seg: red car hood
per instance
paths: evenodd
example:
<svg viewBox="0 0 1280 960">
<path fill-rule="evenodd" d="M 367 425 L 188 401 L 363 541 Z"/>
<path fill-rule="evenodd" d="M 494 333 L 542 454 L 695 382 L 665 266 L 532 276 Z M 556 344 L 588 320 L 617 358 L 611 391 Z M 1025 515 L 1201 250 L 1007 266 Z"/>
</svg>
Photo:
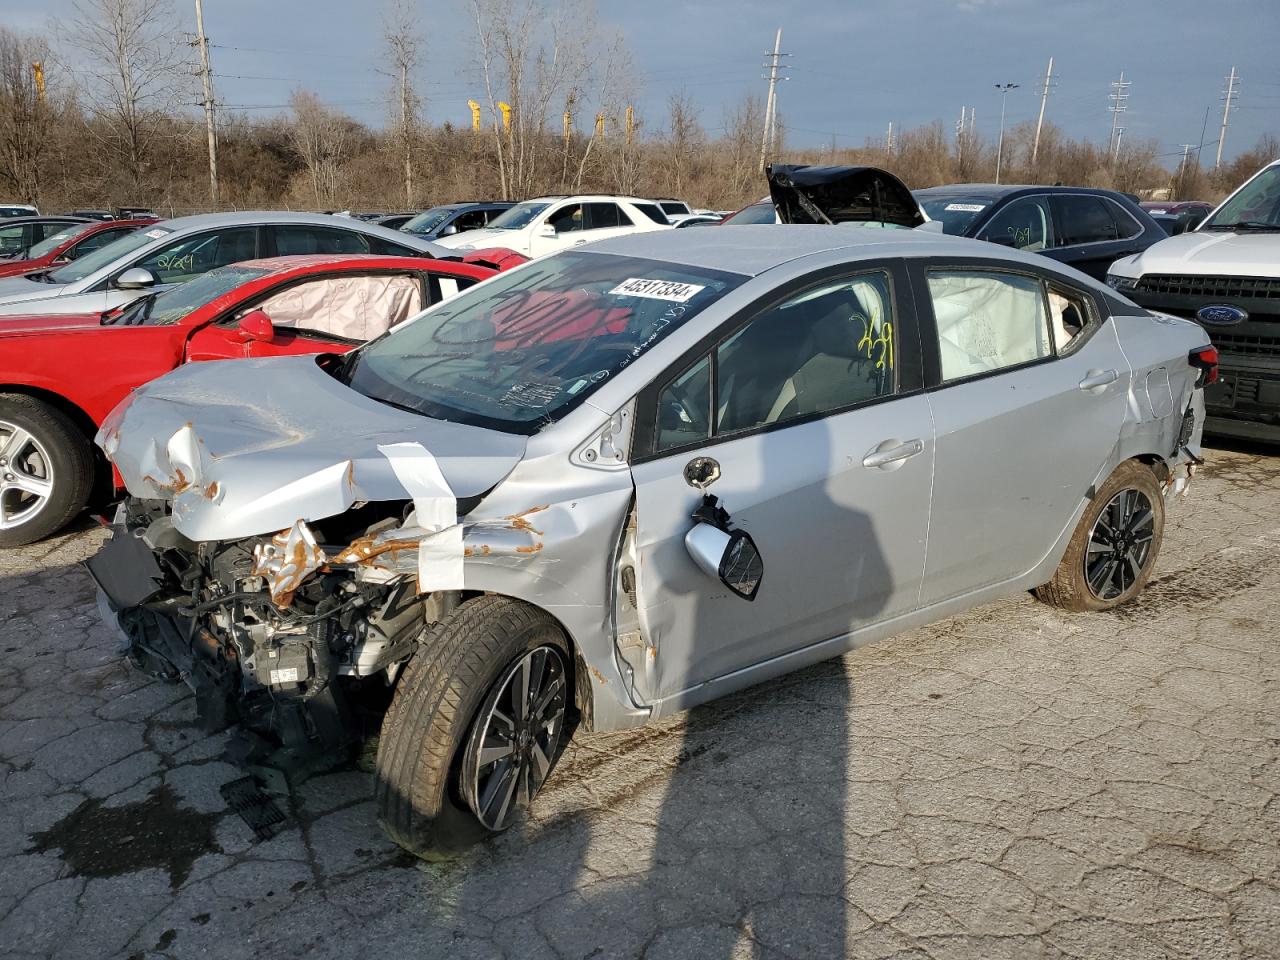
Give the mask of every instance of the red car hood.
<svg viewBox="0 0 1280 960">
<path fill-rule="evenodd" d="M 44 315 L 23 315 L 0 317 L 0 337 L 25 336 L 76 331 L 80 329 L 99 329 L 101 325 L 101 315 L 96 313 L 90 314 Z"/>
<path fill-rule="evenodd" d="M 39 259 L 24 259 L 20 260 L 0 260 L 0 277 L 13 276 L 40 269 L 49 265 L 43 260 Z"/>
</svg>

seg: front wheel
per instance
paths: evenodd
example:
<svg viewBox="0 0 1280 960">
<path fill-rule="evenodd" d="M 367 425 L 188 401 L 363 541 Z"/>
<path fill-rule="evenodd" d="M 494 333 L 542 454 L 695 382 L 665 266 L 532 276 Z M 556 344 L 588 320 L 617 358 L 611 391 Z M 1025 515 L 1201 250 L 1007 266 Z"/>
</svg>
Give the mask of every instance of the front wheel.
<svg viewBox="0 0 1280 960">
<path fill-rule="evenodd" d="M 395 842 L 421 857 L 432 859 L 453 855 L 488 834 L 508 829 L 525 812 L 557 762 L 568 736 L 573 686 L 569 648 L 562 630 L 547 613 L 506 597 L 486 596 L 463 604 L 428 630 L 419 649 L 406 668 L 385 719 L 378 751 L 376 794 L 381 824 Z"/>
<path fill-rule="evenodd" d="M 1165 515 L 1162 490 L 1152 470 L 1138 461 L 1127 461 L 1118 467 L 1098 491 L 1079 522 L 1053 580 L 1033 591 L 1038 598 L 1055 606 L 1074 611 L 1098 611 L 1112 609 L 1133 599 L 1150 579 L 1162 540 Z"/>
<path fill-rule="evenodd" d="M 34 542 L 56 532 L 66 525 L 87 503 L 93 480 L 93 460 L 89 442 L 73 421 L 58 409 L 32 397 L 19 394 L 0 394 L 0 547 L 18 546 Z"/>
</svg>

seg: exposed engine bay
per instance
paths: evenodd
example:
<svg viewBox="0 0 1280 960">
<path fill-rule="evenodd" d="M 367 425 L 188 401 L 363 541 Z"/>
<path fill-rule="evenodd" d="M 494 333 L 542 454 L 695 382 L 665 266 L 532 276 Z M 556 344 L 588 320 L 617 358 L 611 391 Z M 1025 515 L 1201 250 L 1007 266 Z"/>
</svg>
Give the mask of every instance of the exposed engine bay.
<svg viewBox="0 0 1280 960">
<path fill-rule="evenodd" d="M 358 714 L 388 697 L 399 667 L 414 653 L 423 628 L 461 601 L 461 591 L 420 594 L 413 575 L 390 575 L 353 559 L 340 563 L 341 549 L 325 550 L 325 543 L 375 542 L 379 533 L 399 528 L 413 504 L 383 503 L 361 507 L 302 529 L 310 543 L 295 540 L 282 556 L 283 536 L 193 543 L 174 528 L 167 501 L 128 498 L 117 513 L 114 538 L 89 564 L 124 635 L 129 658 L 154 676 L 184 682 L 194 691 L 200 724 L 211 733 L 239 724 L 243 735 L 228 748 L 233 759 L 289 769 L 329 767 L 347 761 L 365 729 Z M 281 588 L 282 575 L 299 574 Z"/>
</svg>

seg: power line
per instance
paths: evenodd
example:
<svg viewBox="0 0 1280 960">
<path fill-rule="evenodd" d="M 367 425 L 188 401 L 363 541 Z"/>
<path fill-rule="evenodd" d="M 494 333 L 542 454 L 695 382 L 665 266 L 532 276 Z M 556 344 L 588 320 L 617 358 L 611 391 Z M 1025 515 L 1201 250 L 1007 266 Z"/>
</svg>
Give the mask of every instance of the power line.
<svg viewBox="0 0 1280 960">
<path fill-rule="evenodd" d="M 1227 80 L 1227 88 L 1222 98 L 1224 102 L 1224 109 L 1220 135 L 1218 141 L 1215 169 L 1220 168 L 1222 159 L 1223 147 L 1229 120 L 1230 111 L 1238 92 L 1236 88 L 1239 78 L 1233 65 Z"/>
<path fill-rule="evenodd" d="M 1127 110 L 1128 89 L 1132 81 L 1125 81 L 1123 71 L 1121 71 L 1118 81 L 1113 81 L 1111 85 L 1113 92 L 1107 96 L 1113 103 L 1107 108 L 1111 113 L 1112 119 L 1108 150 L 1113 160 L 1118 157 L 1120 140 L 1125 129 L 1118 124 L 1120 114 Z"/>
<path fill-rule="evenodd" d="M 766 63 L 762 66 L 769 71 L 768 77 L 769 85 L 762 138 L 760 165 L 761 172 L 764 172 L 768 157 L 776 145 L 777 124 L 776 97 L 776 86 L 779 80 L 788 79 L 779 72 L 786 69 L 786 65 L 781 63 L 781 58 L 791 55 L 780 52 L 782 28 L 778 27 L 776 35 L 774 48 L 771 54 L 766 52 Z"/>
</svg>

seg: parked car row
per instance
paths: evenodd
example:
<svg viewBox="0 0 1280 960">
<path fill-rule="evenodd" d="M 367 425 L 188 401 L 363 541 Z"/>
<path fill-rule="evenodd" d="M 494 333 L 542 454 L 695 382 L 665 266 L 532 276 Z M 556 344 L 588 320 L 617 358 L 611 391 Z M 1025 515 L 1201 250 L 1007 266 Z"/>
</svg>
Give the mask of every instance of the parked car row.
<svg viewBox="0 0 1280 960">
<path fill-rule="evenodd" d="M 191 686 L 205 728 L 234 731 L 234 756 L 298 775 L 349 761 L 363 738 L 362 704 L 390 697 L 376 756 L 379 818 L 395 841 L 421 856 L 442 856 L 519 821 L 576 731 L 632 728 L 892 634 L 1022 590 L 1073 611 L 1109 610 L 1134 598 L 1153 575 L 1169 503 L 1193 478 L 1218 351 L 1195 320 L 1149 311 L 1096 277 L 1154 224 L 1127 196 L 1050 187 L 913 193 L 883 169 L 773 165 L 767 199 L 724 221 L 733 231 L 677 229 L 659 201 L 607 195 L 548 196 L 508 205 L 458 204 L 407 233 L 353 217 L 287 214 L 212 215 L 150 224 L 69 263 L 0 281 L 0 430 L 0 544 L 25 542 L 67 522 L 101 483 L 119 492 L 110 538 L 89 564 L 103 613 L 140 669 Z M 1242 233 L 1271 195 L 1268 187 L 1223 208 Z"/>
</svg>

